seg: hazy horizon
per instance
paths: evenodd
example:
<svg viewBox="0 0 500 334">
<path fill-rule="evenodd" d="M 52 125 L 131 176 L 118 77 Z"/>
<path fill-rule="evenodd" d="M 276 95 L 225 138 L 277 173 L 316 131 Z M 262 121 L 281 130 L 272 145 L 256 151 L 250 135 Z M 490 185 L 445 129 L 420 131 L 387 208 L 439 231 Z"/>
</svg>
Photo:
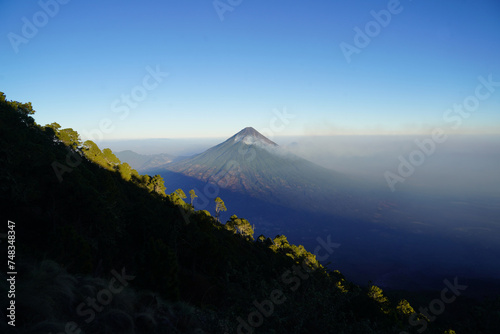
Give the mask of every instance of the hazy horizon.
<svg viewBox="0 0 500 334">
<path fill-rule="evenodd" d="M 414 172 L 402 182 L 394 184 L 395 191 L 417 191 L 434 195 L 473 196 L 495 196 L 500 198 L 500 174 L 497 169 L 500 164 L 500 135 L 456 135 L 448 137 L 443 143 L 436 143 L 433 154 L 425 154 L 422 165 L 415 166 Z M 323 167 L 350 175 L 362 177 L 378 184 L 390 191 L 384 172 L 389 171 L 398 174 L 398 168 L 401 163 L 400 156 L 407 160 L 412 152 L 421 151 L 415 140 L 422 142 L 429 139 L 429 136 L 387 136 L 357 135 L 355 136 L 277 136 L 270 139 L 291 152 Z M 176 156 L 189 156 L 201 153 L 227 139 L 223 138 L 158 139 L 102 141 L 99 146 L 111 148 L 115 152 L 130 150 L 143 155 L 160 154 L 164 153 Z"/>
</svg>

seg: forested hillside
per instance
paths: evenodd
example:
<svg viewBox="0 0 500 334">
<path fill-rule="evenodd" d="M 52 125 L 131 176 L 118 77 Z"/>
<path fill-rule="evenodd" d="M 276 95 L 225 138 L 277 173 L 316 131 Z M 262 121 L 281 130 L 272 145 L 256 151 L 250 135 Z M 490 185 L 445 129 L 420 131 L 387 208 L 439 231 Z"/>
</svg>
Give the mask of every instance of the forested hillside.
<svg viewBox="0 0 500 334">
<path fill-rule="evenodd" d="M 70 129 L 62 129 L 56 122 L 42 127 L 34 122 L 32 104 L 10 101 L 0 92 L 0 181 L 3 224 L 0 231 L 4 232 L 8 220 L 15 222 L 17 272 L 15 328 L 8 324 L 9 318 L 3 313 L 0 322 L 2 332 L 37 333 L 397 333 L 404 331 L 411 333 L 453 333 L 450 328 L 467 333 L 491 333 L 495 328 L 499 302 L 474 306 L 473 313 L 462 307 L 455 316 L 435 322 L 411 307 L 403 293 L 399 298 L 389 298 L 377 286 L 360 287 L 350 283 L 337 271 L 328 271 L 318 261 L 317 257 L 302 247 L 289 244 L 285 236 L 254 236 L 250 221 L 234 216 L 224 225 L 208 211 L 196 211 L 182 190 L 165 189 L 161 176 L 141 175 L 119 159 L 108 149 L 101 149 L 91 141 L 81 142 L 78 133 Z M 6 271 L 2 271 L 0 290 L 3 299 L 7 294 Z M 323 245 L 322 257 L 332 250 Z"/>
</svg>

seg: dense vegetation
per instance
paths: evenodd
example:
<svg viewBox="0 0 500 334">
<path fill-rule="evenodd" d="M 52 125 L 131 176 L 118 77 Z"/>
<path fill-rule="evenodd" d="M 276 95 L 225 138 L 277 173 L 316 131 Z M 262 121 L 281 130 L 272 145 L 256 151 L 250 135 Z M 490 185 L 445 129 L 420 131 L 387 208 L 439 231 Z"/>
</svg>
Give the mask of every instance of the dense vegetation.
<svg viewBox="0 0 500 334">
<path fill-rule="evenodd" d="M 419 332 L 424 325 L 410 326 L 409 316 L 425 325 L 427 333 L 443 333 L 451 327 L 468 333 L 482 325 L 485 333 L 494 331 L 498 307 L 492 311 L 475 307 L 475 319 L 451 325 L 457 318 L 448 319 L 448 323 L 427 322 L 424 315 L 415 313 L 412 307 L 403 297 L 390 301 L 378 287 L 359 287 L 345 280 L 340 272 L 326 270 L 305 247 L 289 244 L 285 236 L 254 237 L 251 222 L 233 215 L 225 225 L 206 211 L 196 211 L 193 205 L 185 202 L 187 196 L 180 188 L 166 196 L 161 176 L 140 175 L 126 163 L 121 163 L 109 149 L 102 150 L 92 141 L 81 142 L 77 133 L 71 129 L 62 129 L 56 122 L 42 127 L 34 122 L 32 104 L 9 101 L 0 92 L 0 193 L 4 217 L 16 223 L 18 277 L 16 302 L 17 310 L 16 327 L 9 326 L 4 313 L 0 320 L 1 332 L 38 333 L 89 333 L 381 333 Z M 0 293 L 4 299 L 8 289 L 4 271 L 0 275 Z M 226 208 L 219 198 L 213 207 L 216 214 Z M 197 195 L 190 191 L 191 200 Z"/>
</svg>

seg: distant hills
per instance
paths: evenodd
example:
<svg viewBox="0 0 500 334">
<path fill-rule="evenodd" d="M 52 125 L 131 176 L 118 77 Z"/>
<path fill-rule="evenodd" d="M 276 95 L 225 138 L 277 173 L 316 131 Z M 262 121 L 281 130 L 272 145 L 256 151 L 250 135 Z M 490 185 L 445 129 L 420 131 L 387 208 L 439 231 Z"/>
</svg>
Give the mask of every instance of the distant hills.
<svg viewBox="0 0 500 334">
<path fill-rule="evenodd" d="M 157 167 L 162 166 L 173 161 L 176 157 L 172 155 L 168 154 L 157 154 L 147 155 L 139 154 L 130 150 L 126 150 L 115 153 L 119 160 L 126 162 L 134 169 L 138 170 L 139 172 L 148 169 Z"/>
</svg>

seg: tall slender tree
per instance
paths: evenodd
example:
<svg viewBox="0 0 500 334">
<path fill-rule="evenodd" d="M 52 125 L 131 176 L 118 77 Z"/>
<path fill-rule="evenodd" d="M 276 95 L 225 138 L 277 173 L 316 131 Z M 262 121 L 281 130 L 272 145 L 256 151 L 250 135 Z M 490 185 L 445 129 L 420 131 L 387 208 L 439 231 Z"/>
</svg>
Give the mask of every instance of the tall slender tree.
<svg viewBox="0 0 500 334">
<path fill-rule="evenodd" d="M 215 200 L 216 208 L 215 206 L 216 215 L 216 219 L 220 222 L 219 218 L 221 210 L 222 211 L 227 211 L 227 209 L 223 200 L 219 197 L 218 196 Z"/>
<path fill-rule="evenodd" d="M 194 198 L 199 197 L 196 194 L 194 189 L 191 189 L 189 192 L 191 200 L 191 206 L 193 206 L 193 204 Z"/>
</svg>

